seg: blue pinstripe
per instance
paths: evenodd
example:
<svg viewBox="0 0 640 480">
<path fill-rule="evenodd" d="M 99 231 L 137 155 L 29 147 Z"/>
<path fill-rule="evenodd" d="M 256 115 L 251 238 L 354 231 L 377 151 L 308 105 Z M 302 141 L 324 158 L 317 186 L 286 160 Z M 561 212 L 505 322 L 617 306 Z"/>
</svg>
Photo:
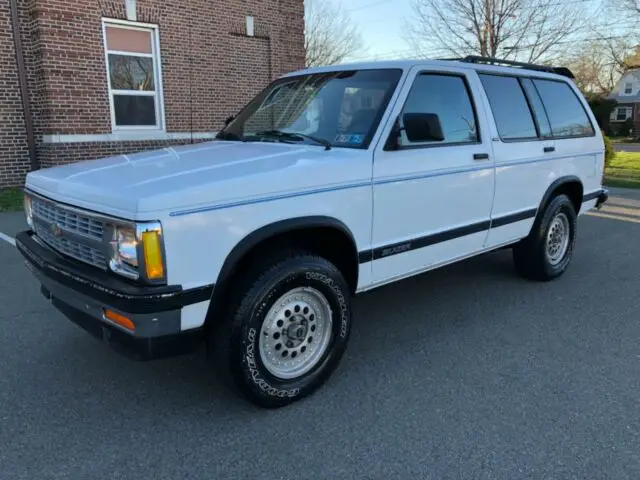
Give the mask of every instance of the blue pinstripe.
<svg viewBox="0 0 640 480">
<path fill-rule="evenodd" d="M 169 216 L 175 217 L 224 209 L 299 197 L 317 194 L 365 187 L 368 186 L 410 181 L 434 177 L 445 176 L 454 174 L 474 172 L 497 168 L 509 167 L 528 164 L 537 163 L 574 157 L 576 155 L 566 155 L 568 156 L 557 157 L 541 158 L 530 160 L 521 160 L 488 165 L 458 168 L 432 172 L 416 175 L 397 177 L 379 179 L 374 182 L 368 181 L 363 181 L 307 190 L 274 195 L 253 199 L 241 200 L 239 201 L 170 212 Z M 581 156 L 595 154 L 601 152 L 591 152 L 579 155 Z"/>
</svg>

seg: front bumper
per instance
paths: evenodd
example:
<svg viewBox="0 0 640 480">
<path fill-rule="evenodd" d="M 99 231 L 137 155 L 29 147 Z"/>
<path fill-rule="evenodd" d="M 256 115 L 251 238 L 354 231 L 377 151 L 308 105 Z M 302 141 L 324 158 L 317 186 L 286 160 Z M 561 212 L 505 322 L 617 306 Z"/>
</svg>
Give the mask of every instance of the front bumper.
<svg viewBox="0 0 640 480">
<path fill-rule="evenodd" d="M 147 360 L 192 352 L 198 348 L 203 337 L 202 329 L 181 331 L 181 307 L 211 299 L 213 285 L 184 291 L 180 286 L 139 286 L 111 274 L 62 256 L 35 238 L 32 231 L 23 231 L 16 236 L 16 246 L 25 259 L 26 265 L 41 283 L 41 290 L 45 297 L 51 300 L 52 304 L 72 321 L 122 354 L 138 360 Z M 110 309 L 130 319 L 135 327 L 134 333 L 104 318 L 104 309 Z"/>
</svg>

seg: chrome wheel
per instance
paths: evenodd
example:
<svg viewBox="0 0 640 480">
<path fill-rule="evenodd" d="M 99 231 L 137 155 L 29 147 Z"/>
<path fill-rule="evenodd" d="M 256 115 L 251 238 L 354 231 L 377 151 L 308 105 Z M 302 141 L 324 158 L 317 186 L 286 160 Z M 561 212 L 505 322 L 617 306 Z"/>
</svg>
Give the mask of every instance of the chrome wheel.
<svg viewBox="0 0 640 480">
<path fill-rule="evenodd" d="M 277 300 L 268 312 L 263 322 L 259 342 L 259 351 L 261 360 L 265 368 L 275 377 L 286 380 L 296 378 L 303 375 L 315 367 L 326 351 L 330 341 L 332 330 L 332 312 L 328 301 L 322 293 L 312 287 L 299 287 L 288 292 Z"/>
<path fill-rule="evenodd" d="M 546 253 L 547 259 L 551 265 L 556 265 L 562 261 L 568 249 L 570 240 L 570 223 L 566 213 L 559 213 L 552 221 L 549 228 L 546 241 Z"/>
</svg>

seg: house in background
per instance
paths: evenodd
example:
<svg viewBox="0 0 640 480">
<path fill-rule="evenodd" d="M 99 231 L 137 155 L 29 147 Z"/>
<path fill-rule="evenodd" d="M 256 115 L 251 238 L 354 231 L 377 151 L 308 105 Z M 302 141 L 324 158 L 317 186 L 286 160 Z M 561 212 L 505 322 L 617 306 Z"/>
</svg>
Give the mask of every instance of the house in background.
<svg viewBox="0 0 640 480">
<path fill-rule="evenodd" d="M 233 114 L 268 82 L 284 73 L 304 67 L 304 0 L 13 0 L 0 2 L 0 169 L 0 187 L 23 185 L 25 175 L 31 169 L 75 161 L 211 139 L 228 116 Z"/>
<path fill-rule="evenodd" d="M 633 69 L 626 72 L 619 80 L 609 96 L 607 98 L 617 101 L 617 105 L 613 110 L 610 117 L 611 128 L 619 135 L 624 136 L 632 135 L 636 136 L 640 135 L 640 69 Z M 631 134 L 628 130 L 632 130 Z"/>
</svg>

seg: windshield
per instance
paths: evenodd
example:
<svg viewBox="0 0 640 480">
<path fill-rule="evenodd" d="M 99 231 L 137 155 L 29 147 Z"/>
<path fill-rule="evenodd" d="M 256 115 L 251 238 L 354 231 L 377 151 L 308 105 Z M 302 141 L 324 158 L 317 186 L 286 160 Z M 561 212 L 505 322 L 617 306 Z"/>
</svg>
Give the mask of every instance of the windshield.
<svg viewBox="0 0 640 480">
<path fill-rule="evenodd" d="M 250 102 L 217 136 L 222 139 L 244 141 L 274 141 L 297 143 L 321 144 L 327 147 L 367 148 L 402 73 L 400 69 L 380 69 L 374 70 L 342 71 L 295 76 L 280 79 L 274 82 Z"/>
</svg>

